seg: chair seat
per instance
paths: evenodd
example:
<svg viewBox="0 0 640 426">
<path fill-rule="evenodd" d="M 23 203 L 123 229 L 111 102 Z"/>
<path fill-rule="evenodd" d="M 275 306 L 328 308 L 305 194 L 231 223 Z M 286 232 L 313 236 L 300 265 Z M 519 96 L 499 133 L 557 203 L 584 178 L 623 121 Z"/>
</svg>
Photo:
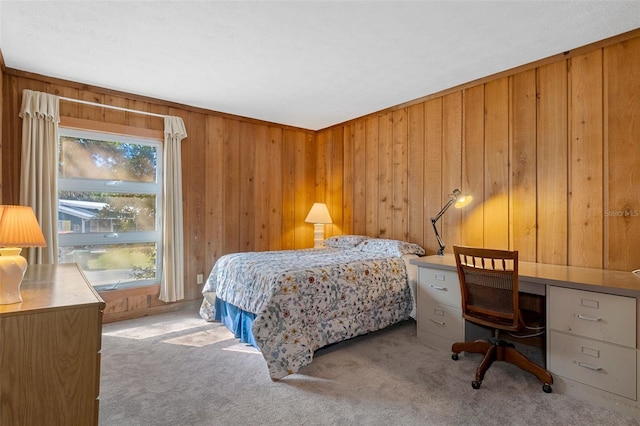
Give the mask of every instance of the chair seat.
<svg viewBox="0 0 640 426">
<path fill-rule="evenodd" d="M 513 320 L 509 319 L 504 319 L 493 316 L 483 315 L 479 313 L 471 312 L 467 312 L 462 314 L 466 320 L 485 326 L 502 330 L 515 332 L 519 331 L 524 327 L 521 325 L 514 326 Z"/>
</svg>

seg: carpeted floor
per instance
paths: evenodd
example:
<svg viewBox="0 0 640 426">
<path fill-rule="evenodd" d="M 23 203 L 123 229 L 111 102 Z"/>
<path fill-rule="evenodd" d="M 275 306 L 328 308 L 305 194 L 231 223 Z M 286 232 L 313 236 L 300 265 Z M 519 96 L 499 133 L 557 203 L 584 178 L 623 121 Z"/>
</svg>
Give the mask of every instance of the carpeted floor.
<svg viewBox="0 0 640 426">
<path fill-rule="evenodd" d="M 264 359 L 255 349 L 239 343 L 222 325 L 203 321 L 194 309 L 108 324 L 103 329 L 100 405 L 100 425 L 431 425 L 640 425 L 640 421 L 558 393 L 546 394 L 535 377 L 505 363 L 495 364 L 487 374 L 480 390 L 473 390 L 470 384 L 478 362 L 477 356 L 462 357 L 455 363 L 448 352 L 435 350 L 417 342 L 415 322 L 410 321 L 318 351 L 313 362 L 298 373 L 275 382 L 270 380 Z"/>
</svg>

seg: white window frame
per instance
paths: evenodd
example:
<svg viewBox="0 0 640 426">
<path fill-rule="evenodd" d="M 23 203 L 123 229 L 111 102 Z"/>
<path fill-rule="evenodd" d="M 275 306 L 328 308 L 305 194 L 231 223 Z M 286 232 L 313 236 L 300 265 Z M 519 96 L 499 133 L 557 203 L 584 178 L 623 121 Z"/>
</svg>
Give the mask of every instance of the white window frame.
<svg viewBox="0 0 640 426">
<path fill-rule="evenodd" d="M 94 286 L 99 290 L 111 290 L 144 286 L 159 284 L 162 276 L 162 255 L 163 241 L 162 228 L 163 162 L 163 140 L 105 132 L 65 127 L 60 125 L 57 144 L 59 160 L 60 138 L 65 136 L 103 141 L 114 141 L 155 147 L 157 151 L 156 164 L 156 179 L 154 183 L 144 182 L 133 182 L 106 180 L 72 179 L 66 179 L 58 177 L 58 191 L 109 192 L 132 194 L 152 194 L 156 196 L 156 218 L 155 231 L 141 231 L 113 233 L 109 232 L 97 233 L 66 233 L 58 234 L 58 247 L 81 245 L 97 245 L 147 243 L 156 243 L 156 279 L 141 279 Z"/>
</svg>

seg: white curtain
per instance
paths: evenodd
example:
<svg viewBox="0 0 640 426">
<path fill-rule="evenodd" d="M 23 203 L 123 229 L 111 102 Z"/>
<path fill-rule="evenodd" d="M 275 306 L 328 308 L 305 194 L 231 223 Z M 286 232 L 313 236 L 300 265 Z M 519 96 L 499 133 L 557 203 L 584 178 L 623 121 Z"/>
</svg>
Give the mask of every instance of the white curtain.
<svg viewBox="0 0 640 426">
<path fill-rule="evenodd" d="M 22 136 L 22 151 L 20 185 L 20 204 L 33 207 L 48 247 L 28 249 L 24 254 L 30 264 L 50 264 L 57 263 L 58 242 L 57 221 L 57 154 L 59 111 L 59 100 L 57 96 L 25 89 L 23 93 L 22 104 L 19 116 L 23 119 Z"/>
<path fill-rule="evenodd" d="M 183 121 L 180 117 L 164 116 L 164 126 L 163 173 L 164 177 L 163 188 L 163 236 L 164 240 L 163 249 L 163 268 L 160 293 L 160 300 L 167 302 L 174 302 L 184 298 L 184 255 L 183 232 L 182 187 L 181 156 L 181 142 L 187 135 Z"/>
</svg>

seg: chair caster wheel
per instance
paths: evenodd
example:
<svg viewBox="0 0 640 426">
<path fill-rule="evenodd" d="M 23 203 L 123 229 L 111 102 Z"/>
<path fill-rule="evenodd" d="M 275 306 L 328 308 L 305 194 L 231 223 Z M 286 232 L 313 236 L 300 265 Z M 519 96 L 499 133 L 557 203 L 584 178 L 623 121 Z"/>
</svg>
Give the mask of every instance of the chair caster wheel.
<svg viewBox="0 0 640 426">
<path fill-rule="evenodd" d="M 543 386 L 543 391 L 546 393 L 552 393 L 552 389 L 550 385 L 546 383 Z"/>
<path fill-rule="evenodd" d="M 475 389 L 479 389 L 481 385 L 481 381 L 472 381 L 472 388 Z"/>
<path fill-rule="evenodd" d="M 459 355 L 456 353 L 455 353 L 451 355 L 452 360 L 456 361 L 459 360 Z"/>
</svg>

